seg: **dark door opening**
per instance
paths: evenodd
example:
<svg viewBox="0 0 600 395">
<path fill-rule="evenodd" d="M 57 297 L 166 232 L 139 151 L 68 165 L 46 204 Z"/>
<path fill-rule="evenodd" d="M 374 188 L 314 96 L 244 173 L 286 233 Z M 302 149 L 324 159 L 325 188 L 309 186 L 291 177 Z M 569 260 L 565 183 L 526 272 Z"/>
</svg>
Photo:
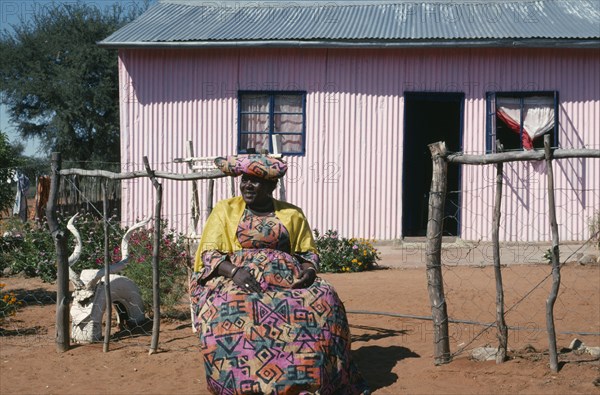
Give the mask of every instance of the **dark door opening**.
<svg viewBox="0 0 600 395">
<path fill-rule="evenodd" d="M 449 151 L 461 151 L 463 107 L 464 93 L 408 92 L 405 95 L 405 112 L 403 166 L 403 173 L 402 230 L 403 237 L 420 236 L 426 236 L 428 213 L 428 204 L 432 173 L 432 162 L 428 144 L 444 140 Z M 459 194 L 460 188 L 460 167 L 456 165 L 449 165 L 447 176 L 447 192 L 445 204 L 444 235 L 449 236 L 459 236 L 460 214 Z"/>
</svg>

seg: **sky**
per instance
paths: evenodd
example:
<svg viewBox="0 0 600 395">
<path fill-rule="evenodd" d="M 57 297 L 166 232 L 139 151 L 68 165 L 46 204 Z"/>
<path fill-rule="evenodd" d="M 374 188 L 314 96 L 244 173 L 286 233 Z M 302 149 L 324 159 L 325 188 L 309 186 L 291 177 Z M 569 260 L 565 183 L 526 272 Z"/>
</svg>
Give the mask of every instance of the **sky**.
<svg viewBox="0 0 600 395">
<path fill-rule="evenodd" d="M 12 31 L 11 25 L 17 25 L 22 21 L 28 21 L 35 12 L 42 12 L 54 3 L 61 4 L 74 4 L 78 0 L 0 0 L 0 30 L 5 30 Z M 39 142 L 35 140 L 22 141 L 14 126 L 10 121 L 9 117 L 6 110 L 6 106 L 0 104 L 0 129 L 7 134 L 11 142 L 22 142 L 25 146 L 24 154 L 27 156 L 38 156 Z M 103 9 L 110 8 L 114 3 L 119 3 L 125 7 L 142 4 L 144 0 L 79 0 L 79 2 Z M 151 5 L 157 0 L 150 0 Z"/>
</svg>

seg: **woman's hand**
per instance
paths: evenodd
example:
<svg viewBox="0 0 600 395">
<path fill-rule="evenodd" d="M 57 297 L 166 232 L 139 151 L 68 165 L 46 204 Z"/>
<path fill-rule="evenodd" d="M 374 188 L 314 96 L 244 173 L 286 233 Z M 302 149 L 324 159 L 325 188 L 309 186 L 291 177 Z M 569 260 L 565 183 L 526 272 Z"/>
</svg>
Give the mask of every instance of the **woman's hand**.
<svg viewBox="0 0 600 395">
<path fill-rule="evenodd" d="M 294 282 L 291 286 L 293 289 L 302 288 L 307 288 L 311 286 L 314 282 L 317 276 L 317 271 L 315 267 L 311 264 L 306 263 L 302 265 L 302 270 L 300 273 L 298 280 Z"/>
<path fill-rule="evenodd" d="M 217 269 L 219 275 L 224 277 L 231 278 L 234 283 L 242 289 L 251 292 L 262 292 L 262 288 L 258 282 L 250 272 L 244 268 L 233 265 L 228 259 L 227 259 L 220 263 Z"/>
<path fill-rule="evenodd" d="M 231 277 L 233 282 L 241 288 L 249 292 L 262 292 L 262 288 L 258 282 L 250 272 L 244 268 L 240 267 L 235 267 L 234 270 L 233 277 Z"/>
</svg>

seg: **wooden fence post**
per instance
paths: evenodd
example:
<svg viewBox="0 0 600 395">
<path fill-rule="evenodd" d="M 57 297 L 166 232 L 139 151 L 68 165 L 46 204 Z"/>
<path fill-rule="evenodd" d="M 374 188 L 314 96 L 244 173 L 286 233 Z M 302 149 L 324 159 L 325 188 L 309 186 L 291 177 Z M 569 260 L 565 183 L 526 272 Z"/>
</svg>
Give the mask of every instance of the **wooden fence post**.
<svg viewBox="0 0 600 395">
<path fill-rule="evenodd" d="M 198 224 L 200 216 L 199 199 L 198 186 L 196 180 L 192 180 L 192 209 L 191 207 L 192 215 L 192 228 L 190 233 L 196 234 Z M 193 143 L 190 139 L 188 142 L 188 157 L 193 159 L 194 155 Z M 188 161 L 188 168 L 193 171 L 192 161 Z"/>
<path fill-rule="evenodd" d="M 214 187 L 215 183 L 214 179 L 210 179 L 208 183 L 207 200 L 207 216 L 208 214 L 209 216 L 212 211 L 213 207 L 214 195 Z"/>
<path fill-rule="evenodd" d="M 155 217 L 154 224 L 153 247 L 152 259 L 153 277 L 153 330 L 151 344 L 149 354 L 153 354 L 157 352 L 158 348 L 160 325 L 160 273 L 159 269 L 160 259 L 161 225 L 162 191 L 162 184 L 159 183 L 150 167 L 147 156 L 143 156 L 145 167 L 156 190 L 156 199 L 154 217 Z"/>
<path fill-rule="evenodd" d="M 103 351 L 108 353 L 109 349 L 112 321 L 112 301 L 110 285 L 110 271 L 109 236 L 109 227 L 108 220 L 109 216 L 108 197 L 107 187 L 108 179 L 104 179 L 101 184 L 103 200 L 103 215 L 104 237 L 104 259 L 105 263 L 104 267 L 105 273 L 104 278 L 105 282 L 104 286 L 105 292 L 106 309 L 105 313 L 106 315 L 105 324 L 106 322 L 103 346 Z"/>
<path fill-rule="evenodd" d="M 60 173 L 62 163 L 60 153 L 54 151 L 51 158 L 51 184 L 48 203 L 46 213 L 49 229 L 54 240 L 57 256 L 57 291 L 56 314 L 56 344 L 58 352 L 64 352 L 70 350 L 69 306 L 70 304 L 69 285 L 69 279 L 68 275 L 69 271 L 67 245 L 67 239 L 64 233 L 59 227 L 56 212 L 56 208 L 61 178 Z"/>
<path fill-rule="evenodd" d="M 441 266 L 441 253 L 445 197 L 447 180 L 446 181 L 447 164 L 445 157 L 447 153 L 445 142 L 438 142 L 429 145 L 433 164 L 433 170 L 429 201 L 429 209 L 427 229 L 426 265 L 428 285 L 428 290 L 432 311 L 434 338 L 434 363 L 438 365 L 451 362 L 449 342 L 447 309 L 443 286 L 443 282 Z"/>
<path fill-rule="evenodd" d="M 503 163 L 501 162 L 496 164 L 496 183 L 494 211 L 492 230 L 493 254 L 494 269 L 496 284 L 496 315 L 497 335 L 499 343 L 496 358 L 496 363 L 503 363 L 506 359 L 507 352 L 508 332 L 504 317 L 504 300 L 502 276 L 500 261 L 499 230 L 500 226 L 501 209 L 503 182 Z M 499 140 L 496 145 L 502 150 Z"/>
<path fill-rule="evenodd" d="M 553 372 L 558 372 L 558 360 L 553 310 L 558 293 L 560 284 L 559 241 L 558 228 L 556 218 L 553 175 L 552 160 L 552 155 L 550 147 L 550 137 L 547 133 L 544 137 L 545 156 L 547 167 L 547 188 L 549 209 L 549 213 L 552 237 L 552 248 L 551 252 L 552 266 L 552 275 L 553 279 L 550 293 L 546 303 L 546 321 L 549 340 L 549 347 L 550 367 Z"/>
</svg>

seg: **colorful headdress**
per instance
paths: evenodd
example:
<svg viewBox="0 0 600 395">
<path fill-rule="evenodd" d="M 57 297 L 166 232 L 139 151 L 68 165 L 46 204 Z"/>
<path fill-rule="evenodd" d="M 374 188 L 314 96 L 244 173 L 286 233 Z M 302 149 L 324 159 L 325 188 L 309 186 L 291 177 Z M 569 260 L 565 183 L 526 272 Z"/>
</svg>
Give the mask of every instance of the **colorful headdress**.
<svg viewBox="0 0 600 395">
<path fill-rule="evenodd" d="M 251 154 L 247 155 L 241 155 L 216 158 L 214 162 L 217 167 L 226 174 L 234 177 L 245 174 L 268 180 L 276 180 L 284 176 L 287 170 L 287 164 L 281 160 L 270 156 L 259 154 Z"/>
</svg>

